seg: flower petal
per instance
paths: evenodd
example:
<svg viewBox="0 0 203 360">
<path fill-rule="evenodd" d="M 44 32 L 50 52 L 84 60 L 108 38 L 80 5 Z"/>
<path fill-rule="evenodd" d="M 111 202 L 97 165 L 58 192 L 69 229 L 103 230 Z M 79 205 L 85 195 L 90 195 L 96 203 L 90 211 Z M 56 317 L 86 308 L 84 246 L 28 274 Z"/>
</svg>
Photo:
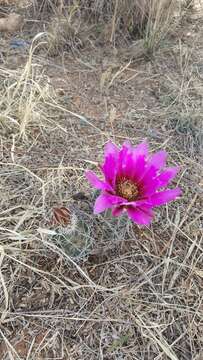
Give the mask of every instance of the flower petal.
<svg viewBox="0 0 203 360">
<path fill-rule="evenodd" d="M 119 153 L 118 164 L 118 168 L 117 175 L 120 177 L 124 176 L 132 179 L 138 181 L 141 177 L 145 168 L 145 162 L 146 164 L 145 158 L 148 152 L 148 144 L 145 142 L 143 142 L 136 147 L 134 149 L 132 146 L 127 140 L 123 145 Z"/>
<path fill-rule="evenodd" d="M 127 158 L 128 160 L 127 154 L 130 154 L 130 151 L 128 145 L 124 143 L 119 153 L 118 159 L 118 163 L 117 174 L 119 177 L 125 175 L 126 173 L 126 164 Z"/>
<path fill-rule="evenodd" d="M 143 142 L 136 146 L 133 150 L 133 155 L 136 156 L 142 155 L 147 156 L 148 154 L 148 150 L 149 146 L 147 142 L 145 141 L 143 141 Z"/>
<path fill-rule="evenodd" d="M 104 175 L 107 182 L 114 188 L 115 184 L 116 175 L 117 169 L 117 162 L 114 156 L 110 154 L 105 158 L 105 161 L 103 165 L 102 164 L 101 169 Z"/>
<path fill-rule="evenodd" d="M 102 190 L 111 191 L 113 190 L 111 186 L 106 182 L 103 181 L 98 178 L 96 174 L 92 171 L 86 171 L 85 175 L 86 175 L 87 180 L 89 181 L 91 185 L 97 189 Z"/>
<path fill-rule="evenodd" d="M 146 198 L 142 199 L 136 201 L 130 202 L 126 202 L 124 203 L 123 201 L 122 205 L 127 206 L 132 206 L 137 208 L 138 207 L 146 206 L 148 207 L 152 207 L 151 202 L 149 199 L 150 198 Z"/>
<path fill-rule="evenodd" d="M 114 205 L 121 204 L 123 201 L 123 199 L 117 196 L 112 195 L 108 194 L 102 194 L 96 199 L 94 207 L 94 214 L 98 214 L 109 208 L 113 207 Z"/>
<path fill-rule="evenodd" d="M 180 188 L 174 188 L 176 189 L 171 189 L 159 192 L 151 196 L 150 199 L 151 203 L 153 207 L 162 205 L 167 203 L 171 201 L 176 199 L 177 197 L 181 195 L 182 192 L 181 192 Z"/>
<path fill-rule="evenodd" d="M 122 213 L 124 208 L 121 206 L 116 206 L 116 207 L 112 209 L 112 215 L 116 217 L 120 216 Z"/>
<path fill-rule="evenodd" d="M 139 208 L 136 208 L 132 206 L 131 206 L 127 208 L 127 212 L 129 217 L 136 223 L 142 225 L 149 225 L 152 220 L 153 216 L 153 212 L 151 208 L 143 206 Z"/>
<path fill-rule="evenodd" d="M 134 163 L 132 171 L 133 173 L 132 179 L 136 182 L 138 183 L 142 177 L 144 172 L 145 172 L 145 167 L 146 163 L 145 156 L 143 155 L 139 155 L 138 157 L 134 159 Z"/>
<path fill-rule="evenodd" d="M 119 153 L 119 149 L 113 142 L 109 141 L 107 144 L 106 142 L 104 154 L 106 158 L 109 154 L 110 154 L 117 158 Z"/>
<path fill-rule="evenodd" d="M 167 186 L 170 181 L 176 176 L 180 168 L 178 167 L 170 167 L 172 168 L 168 168 L 159 175 L 157 179 L 160 183 L 160 187 Z"/>
<path fill-rule="evenodd" d="M 142 193 L 145 194 L 145 192 L 151 184 L 153 181 L 153 180 L 157 175 L 157 169 L 153 166 L 147 166 L 144 173 L 143 173 L 141 178 L 139 182 L 140 184 L 140 188 L 142 189 Z"/>
<path fill-rule="evenodd" d="M 147 179 L 149 180 L 145 180 L 145 181 L 140 188 L 140 193 L 142 196 L 143 197 L 147 197 L 151 196 L 156 193 L 156 191 L 161 185 L 160 186 L 160 181 L 157 179 Z"/>
<path fill-rule="evenodd" d="M 133 179 L 135 167 L 134 161 L 131 153 L 129 153 L 126 157 L 125 161 L 122 167 L 122 175 L 123 175 L 127 178 Z"/>
<path fill-rule="evenodd" d="M 129 151 L 133 151 L 133 146 L 131 144 L 129 140 L 126 140 L 123 144 L 123 146 L 127 147 Z"/>
<path fill-rule="evenodd" d="M 168 185 L 168 184 L 176 175 L 179 169 L 179 167 L 174 167 L 168 168 L 159 175 L 158 176 L 156 175 L 157 171 L 153 166 L 147 170 L 140 182 L 140 190 L 142 195 L 145 196 L 150 196 L 154 194 L 160 187 L 164 187 Z"/>
<path fill-rule="evenodd" d="M 165 165 L 166 161 L 168 155 L 166 151 L 162 150 L 159 151 L 151 156 L 149 160 L 149 165 L 154 167 L 154 168 L 158 170 L 162 168 Z"/>
</svg>

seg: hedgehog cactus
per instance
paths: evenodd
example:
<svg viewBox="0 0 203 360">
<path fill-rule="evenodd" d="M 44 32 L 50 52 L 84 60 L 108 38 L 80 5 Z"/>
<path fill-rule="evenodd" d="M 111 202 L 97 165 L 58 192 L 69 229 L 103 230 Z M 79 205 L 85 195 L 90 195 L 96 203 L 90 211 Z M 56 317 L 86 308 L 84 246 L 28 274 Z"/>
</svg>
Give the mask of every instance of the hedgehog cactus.
<svg viewBox="0 0 203 360">
<path fill-rule="evenodd" d="M 64 251 L 67 255 L 72 257 L 76 259 L 80 259 L 86 255 L 91 247 L 91 242 L 92 238 L 91 233 L 91 225 L 88 218 L 88 215 L 84 212 L 80 210 L 75 207 L 70 208 L 60 207 L 54 208 L 53 211 L 51 225 L 54 230 L 54 234 L 52 236 L 52 241 Z"/>
</svg>

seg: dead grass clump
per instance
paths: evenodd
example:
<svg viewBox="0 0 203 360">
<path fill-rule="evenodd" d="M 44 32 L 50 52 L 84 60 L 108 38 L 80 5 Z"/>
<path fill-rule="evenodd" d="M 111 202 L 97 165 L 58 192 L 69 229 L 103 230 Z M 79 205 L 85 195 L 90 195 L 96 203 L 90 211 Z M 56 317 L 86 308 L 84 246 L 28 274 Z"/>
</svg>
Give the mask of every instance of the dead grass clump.
<svg viewBox="0 0 203 360">
<path fill-rule="evenodd" d="M 164 35 L 168 29 L 172 24 L 173 17 L 177 2 L 173 0 L 138 0 L 134 1 L 130 0 L 126 0 L 124 1 L 115 1 L 115 4 L 113 6 L 113 11 L 110 19 L 111 25 L 111 30 L 109 39 L 111 42 L 115 40 L 117 36 L 121 31 L 124 32 L 125 36 L 136 39 L 141 37 L 147 40 L 146 45 L 149 46 L 149 38 L 152 45 L 150 43 L 150 48 L 160 41 L 157 39 Z"/>
<path fill-rule="evenodd" d="M 48 99 L 51 93 L 50 87 L 44 74 L 40 70 L 40 65 L 32 62 L 32 59 L 34 51 L 34 47 L 32 46 L 25 66 L 20 71 L 6 70 L 0 70 L 0 77 L 2 78 L 0 92 L 0 109 L 1 123 L 3 127 L 9 129 L 10 127 L 15 128 L 15 132 L 20 133 L 21 136 L 25 136 L 28 125 L 36 123 L 40 126 L 40 120 L 43 116 L 43 109 L 42 105 L 45 100 Z"/>
<path fill-rule="evenodd" d="M 173 0 L 151 0 L 148 11 L 148 15 L 144 31 L 145 45 L 149 51 L 153 51 L 166 36 L 176 24 L 174 16 L 179 14 L 177 6 L 177 1 Z"/>
<path fill-rule="evenodd" d="M 81 27 L 82 22 L 90 26 L 94 23 L 94 37 L 102 39 L 104 43 L 108 42 L 116 44 L 123 40 L 143 38 L 145 41 L 145 45 L 149 51 L 154 49 L 172 28 L 176 22 L 174 19 L 174 15 L 179 13 L 180 5 L 177 0 L 114 0 L 108 1 L 104 0 L 100 1 L 97 0 L 89 1 L 80 0 L 76 5 L 72 0 L 65 2 L 51 2 L 48 0 L 42 2 L 35 2 L 38 13 L 43 11 L 50 14 L 50 8 L 57 17 L 51 26 L 48 30 L 50 37 L 50 48 L 57 49 L 67 45 L 69 46 L 78 41 L 79 43 L 84 42 L 84 38 L 87 38 L 87 34 L 88 30 Z"/>
<path fill-rule="evenodd" d="M 48 53 L 53 56 L 59 54 L 65 50 L 71 50 L 73 51 L 84 46 L 87 42 L 91 33 L 91 27 L 85 23 L 81 23 L 80 18 L 75 19 L 74 13 L 67 16 L 63 15 L 54 17 L 51 22 L 47 31 L 47 45 Z"/>
<path fill-rule="evenodd" d="M 54 13 L 58 11 L 61 11 L 63 7 L 63 0 L 33 0 L 33 6 L 36 14 L 39 14 L 44 15 L 48 13 Z"/>
</svg>

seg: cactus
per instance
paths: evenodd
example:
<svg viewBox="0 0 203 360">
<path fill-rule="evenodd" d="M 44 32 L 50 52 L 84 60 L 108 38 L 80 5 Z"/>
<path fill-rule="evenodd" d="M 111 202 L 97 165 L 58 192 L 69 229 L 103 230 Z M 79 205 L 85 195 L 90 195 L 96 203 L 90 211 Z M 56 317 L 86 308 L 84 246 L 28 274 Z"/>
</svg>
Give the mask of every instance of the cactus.
<svg viewBox="0 0 203 360">
<path fill-rule="evenodd" d="M 69 256 L 75 259 L 80 259 L 87 255 L 91 248 L 93 238 L 92 235 L 92 225 L 91 216 L 86 212 L 77 207 L 75 203 L 67 209 L 63 207 L 59 208 L 54 208 L 53 210 L 52 227 L 54 227 L 54 231 L 51 235 L 50 241 L 51 240 Z"/>
</svg>

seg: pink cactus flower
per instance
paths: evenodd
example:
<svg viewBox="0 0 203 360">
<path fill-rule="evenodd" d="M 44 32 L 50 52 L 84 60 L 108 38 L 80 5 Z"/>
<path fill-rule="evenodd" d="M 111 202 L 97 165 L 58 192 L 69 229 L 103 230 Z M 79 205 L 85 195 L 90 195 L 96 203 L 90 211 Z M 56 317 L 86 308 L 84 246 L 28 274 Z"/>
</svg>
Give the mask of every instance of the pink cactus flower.
<svg viewBox="0 0 203 360">
<path fill-rule="evenodd" d="M 148 146 L 147 142 L 143 142 L 134 148 L 129 142 L 125 142 L 120 150 L 113 142 L 108 142 L 105 147 L 104 163 L 100 167 L 105 179 L 101 181 L 93 171 L 86 171 L 86 176 L 91 185 L 97 189 L 101 190 L 101 193 L 96 200 L 94 207 L 94 214 L 98 214 L 112 207 L 112 216 L 120 216 L 123 212 L 127 212 L 128 215 L 136 224 L 147 225 L 152 221 L 154 215 L 152 208 L 163 205 L 175 199 L 182 194 L 179 188 L 163 190 L 176 175 L 179 169 L 178 167 L 170 167 L 163 169 L 165 165 L 167 157 L 167 153 L 162 150 L 152 155 L 148 153 Z"/>
</svg>

